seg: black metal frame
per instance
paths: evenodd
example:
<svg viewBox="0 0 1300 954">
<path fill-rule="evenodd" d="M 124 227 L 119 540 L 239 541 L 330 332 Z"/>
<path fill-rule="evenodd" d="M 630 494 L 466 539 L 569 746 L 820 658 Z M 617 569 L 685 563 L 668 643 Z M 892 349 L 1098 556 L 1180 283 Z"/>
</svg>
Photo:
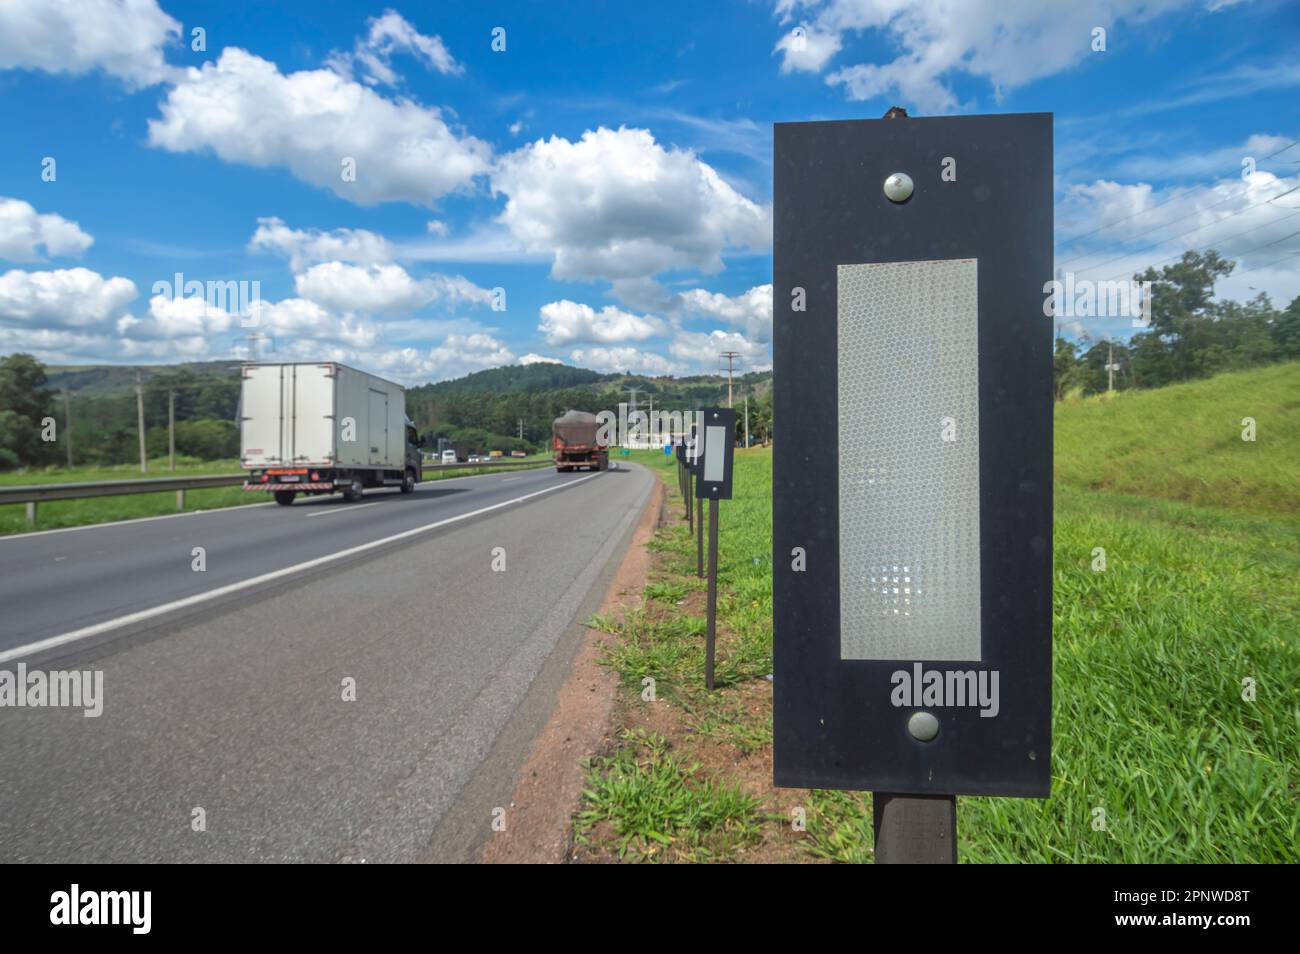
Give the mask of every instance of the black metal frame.
<svg viewBox="0 0 1300 954">
<path fill-rule="evenodd" d="M 774 448 L 773 519 L 775 645 L 774 756 L 776 785 L 905 793 L 1046 796 L 1050 786 L 1052 522 L 1052 322 L 1043 312 L 1044 284 L 1052 279 L 1052 129 L 1050 113 L 780 124 L 775 126 L 774 415 L 781 435 Z M 960 259 L 978 260 L 978 297 L 982 660 L 968 663 L 918 660 L 929 669 L 998 669 L 1001 710 L 996 718 L 981 718 L 978 708 L 939 708 L 940 734 L 928 743 L 912 738 L 905 726 L 914 709 L 890 705 L 891 674 L 912 662 L 840 659 L 838 468 L 828 459 L 837 449 L 837 266 L 841 264 Z M 893 203 L 882 192 L 883 179 L 898 170 L 910 174 L 916 187 L 907 202 Z M 956 160 L 956 182 L 940 178 L 946 156 Z M 792 312 L 792 291 L 805 290 L 806 312 Z M 795 546 L 806 553 L 806 571 L 791 569 Z"/>
</svg>

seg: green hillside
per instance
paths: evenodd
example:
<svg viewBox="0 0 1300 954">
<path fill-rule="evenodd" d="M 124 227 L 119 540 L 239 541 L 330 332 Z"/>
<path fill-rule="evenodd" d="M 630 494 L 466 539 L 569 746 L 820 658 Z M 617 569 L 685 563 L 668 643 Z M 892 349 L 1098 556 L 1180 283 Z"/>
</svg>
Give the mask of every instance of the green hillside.
<svg viewBox="0 0 1300 954">
<path fill-rule="evenodd" d="M 1060 402 L 1056 406 L 1055 481 L 1060 486 L 1112 491 L 1134 496 L 1185 502 L 1252 513 L 1300 513 L 1300 362 L 1293 361 L 1150 390 L 1135 390 Z M 1255 419 L 1255 441 L 1242 441 L 1244 418 Z"/>
</svg>

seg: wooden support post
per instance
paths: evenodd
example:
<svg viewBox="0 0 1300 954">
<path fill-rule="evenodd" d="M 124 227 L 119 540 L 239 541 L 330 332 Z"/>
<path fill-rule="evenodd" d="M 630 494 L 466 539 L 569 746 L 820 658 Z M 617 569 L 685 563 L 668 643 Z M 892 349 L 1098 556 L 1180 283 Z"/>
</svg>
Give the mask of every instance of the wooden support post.
<svg viewBox="0 0 1300 954">
<path fill-rule="evenodd" d="M 876 863 L 929 864 L 955 864 L 957 860 L 956 833 L 956 797 L 945 795 L 912 795 L 875 792 L 873 796 L 873 819 Z"/>
</svg>

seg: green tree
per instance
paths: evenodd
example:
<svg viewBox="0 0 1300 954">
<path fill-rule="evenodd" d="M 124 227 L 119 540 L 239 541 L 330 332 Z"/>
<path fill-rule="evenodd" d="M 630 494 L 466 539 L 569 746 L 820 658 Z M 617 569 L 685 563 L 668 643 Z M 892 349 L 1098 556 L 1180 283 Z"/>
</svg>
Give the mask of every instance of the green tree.
<svg viewBox="0 0 1300 954">
<path fill-rule="evenodd" d="M 57 459 L 57 444 L 41 440 L 42 418 L 52 415 L 53 393 L 45 387 L 47 379 L 45 366 L 30 354 L 16 353 L 0 358 L 0 453 L 0 466 L 37 466 Z"/>
</svg>

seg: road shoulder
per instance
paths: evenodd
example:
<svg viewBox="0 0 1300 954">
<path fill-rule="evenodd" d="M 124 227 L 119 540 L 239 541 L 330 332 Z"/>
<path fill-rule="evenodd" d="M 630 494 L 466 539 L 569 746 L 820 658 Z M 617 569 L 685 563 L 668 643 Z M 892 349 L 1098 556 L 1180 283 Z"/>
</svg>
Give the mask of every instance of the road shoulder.
<svg viewBox="0 0 1300 954">
<path fill-rule="evenodd" d="M 569 859 L 572 847 L 571 816 L 579 805 L 586 772 L 584 760 L 609 747 L 618 683 L 616 672 L 598 663 L 607 642 L 616 637 L 589 627 L 549 718 L 517 776 L 509 811 L 509 824 L 486 841 L 479 860 L 489 863 L 563 863 Z M 662 521 L 665 494 L 662 482 L 656 476 L 651 494 L 623 559 L 599 609 L 600 614 L 621 614 L 641 601 L 652 558 L 647 546 Z"/>
</svg>

